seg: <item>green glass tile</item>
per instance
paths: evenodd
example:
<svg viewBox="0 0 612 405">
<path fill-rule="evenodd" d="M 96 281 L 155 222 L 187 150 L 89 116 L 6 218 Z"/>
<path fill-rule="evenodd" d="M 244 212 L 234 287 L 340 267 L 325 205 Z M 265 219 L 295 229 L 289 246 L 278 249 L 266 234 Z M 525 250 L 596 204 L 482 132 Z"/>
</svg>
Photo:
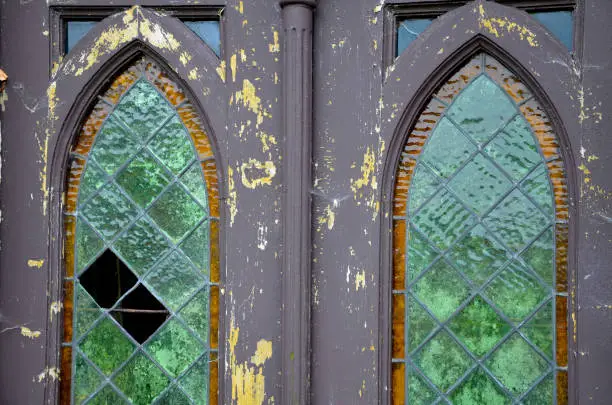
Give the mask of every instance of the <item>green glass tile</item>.
<svg viewBox="0 0 612 405">
<path fill-rule="evenodd" d="M 96 138 L 95 142 L 90 155 L 108 175 L 113 175 L 117 169 L 126 163 L 129 158 L 137 151 L 138 146 L 137 142 L 129 132 L 123 129 L 123 127 L 111 116 L 104 124 Z"/>
<path fill-rule="evenodd" d="M 141 80 L 134 85 L 122 99 L 113 114 L 120 118 L 131 130 L 137 137 L 143 140 L 150 136 L 163 124 L 166 119 L 173 111 L 168 104 L 155 88 L 154 86 L 143 80 Z"/>
<path fill-rule="evenodd" d="M 551 216 L 554 214 L 554 200 L 549 179 L 547 166 L 541 165 L 536 169 L 526 178 L 522 184 L 523 190 L 547 213 Z"/>
<path fill-rule="evenodd" d="M 84 270 L 87 266 L 98 254 L 104 247 L 104 242 L 89 225 L 79 218 L 77 224 L 76 237 L 77 253 L 76 257 L 77 263 L 77 274 Z"/>
<path fill-rule="evenodd" d="M 437 189 L 440 184 L 437 177 L 423 164 L 419 164 L 417 167 L 410 186 L 409 201 L 409 213 L 415 213 L 420 207 Z"/>
<path fill-rule="evenodd" d="M 130 400 L 135 405 L 148 405 L 152 403 L 154 399 L 158 397 L 161 392 L 166 389 L 170 382 L 168 378 L 154 363 L 141 353 L 137 353 L 114 378 L 113 380 L 116 385 Z"/>
<path fill-rule="evenodd" d="M 164 193 L 152 206 L 148 214 L 170 238 L 175 242 L 179 240 L 199 222 L 206 214 L 200 205 L 191 197 L 187 194 L 181 186 L 174 184 L 167 189 Z"/>
<path fill-rule="evenodd" d="M 173 386 L 165 392 L 160 398 L 160 399 L 155 402 L 155 405 L 191 405 L 192 403 L 185 394 L 181 390 L 181 389 L 176 386 Z"/>
<path fill-rule="evenodd" d="M 180 383 L 181 386 L 185 391 L 194 401 L 195 405 L 208 405 L 208 395 L 209 373 L 210 367 L 208 361 L 208 356 L 204 356 L 181 378 Z"/>
<path fill-rule="evenodd" d="M 426 344 L 417 354 L 413 360 L 422 371 L 436 386 L 444 392 L 448 390 L 462 375 L 466 373 L 472 362 L 468 354 L 451 338 L 447 332 L 442 331 Z"/>
<path fill-rule="evenodd" d="M 461 303 L 467 299 L 470 293 L 470 290 L 466 283 L 453 268 L 442 259 L 437 261 L 425 275 L 419 279 L 413 287 L 414 294 L 441 322 L 445 321 L 457 310 Z"/>
<path fill-rule="evenodd" d="M 180 173 L 195 157 L 195 152 L 190 137 L 181 121 L 175 116 L 159 130 L 158 134 L 153 138 L 149 144 L 150 150 L 172 171 L 176 174 Z"/>
<path fill-rule="evenodd" d="M 207 208 L 207 198 L 205 182 L 202 172 L 201 166 L 199 162 L 195 162 L 182 176 L 181 181 L 203 207 Z"/>
<path fill-rule="evenodd" d="M 460 170 L 454 178 L 450 181 L 449 186 L 453 191 L 464 203 L 479 215 L 483 214 L 511 188 L 512 184 L 499 169 L 479 152 L 465 167 Z"/>
<path fill-rule="evenodd" d="M 506 123 L 517 111 L 516 107 L 507 94 L 494 82 L 486 76 L 481 76 L 476 79 L 464 90 L 459 95 L 448 110 L 448 115 L 465 131 L 470 134 L 474 140 L 482 144 L 488 141 L 497 131 L 503 127 Z M 486 105 L 486 109 L 481 107 Z"/>
<path fill-rule="evenodd" d="M 438 175 L 444 178 L 450 177 L 469 157 L 477 148 L 448 119 L 442 118 L 428 141 L 422 153 L 421 158 Z"/>
<path fill-rule="evenodd" d="M 107 385 L 93 398 L 86 404 L 89 405 L 128 405 L 128 402 L 124 399 L 109 385 Z"/>
<path fill-rule="evenodd" d="M 209 277 L 210 251 L 210 244 L 209 233 L 210 225 L 209 221 L 205 221 L 188 236 L 184 240 L 180 247 L 185 254 L 207 278 Z"/>
<path fill-rule="evenodd" d="M 108 376 L 127 359 L 133 351 L 134 347 L 130 340 L 124 334 L 110 319 L 106 318 L 97 324 L 81 343 L 80 346 L 84 354 Z"/>
<path fill-rule="evenodd" d="M 80 284 L 77 284 L 77 294 L 76 327 L 76 336 L 77 338 L 83 335 L 98 318 L 101 315 L 102 311 L 94 300 Z"/>
<path fill-rule="evenodd" d="M 499 405 L 510 404 L 511 401 L 504 392 L 482 369 L 478 368 L 451 394 L 452 403 L 455 405 Z"/>
<path fill-rule="evenodd" d="M 166 187 L 169 182 L 168 176 L 166 172 L 148 152 L 142 151 L 117 177 L 117 182 L 137 204 L 144 208 Z"/>
<path fill-rule="evenodd" d="M 408 403 L 411 405 L 427 405 L 432 403 L 437 397 L 436 393 L 413 368 L 409 368 L 408 375 Z"/>
<path fill-rule="evenodd" d="M 169 245 L 166 239 L 160 234 L 159 230 L 148 222 L 145 218 L 141 218 L 125 233 L 118 238 L 114 246 L 121 255 L 128 266 L 136 273 L 141 276 L 164 254 L 168 251 Z"/>
<path fill-rule="evenodd" d="M 175 311 L 179 309 L 195 292 L 202 285 L 204 281 L 190 262 L 182 253 L 175 251 L 169 255 L 150 272 L 148 274 L 145 280 L 146 284 L 162 299 L 166 306 Z"/>
<path fill-rule="evenodd" d="M 520 395 L 529 389 L 536 380 L 548 370 L 549 365 L 528 343 L 517 334 L 515 334 L 500 346 L 487 361 L 486 365 L 489 369 L 508 390 L 515 395 Z"/>
<path fill-rule="evenodd" d="M 487 215 L 484 221 L 491 231 L 497 235 L 508 247 L 516 252 L 520 251 L 528 243 L 534 239 L 545 227 L 549 225 L 550 220 L 546 217 L 518 190 L 514 190 L 496 207 Z"/>
<path fill-rule="evenodd" d="M 406 324 L 408 331 L 408 350 L 411 352 L 415 350 L 432 332 L 436 325 L 435 321 L 433 319 L 421 305 L 413 298 L 409 296 L 408 303 Z"/>
<path fill-rule="evenodd" d="M 530 126 L 522 115 L 519 115 L 509 123 L 504 130 L 495 137 L 487 146 L 484 150 L 516 181 L 520 181 L 536 165 L 543 160 L 539 152 Z"/>
<path fill-rule="evenodd" d="M 526 395 L 522 402 L 523 405 L 554 405 L 554 389 L 553 378 L 551 374 L 545 378 L 530 392 Z"/>
<path fill-rule="evenodd" d="M 409 282 L 417 278 L 421 273 L 438 255 L 438 254 L 425 238 L 413 227 L 411 227 L 407 236 L 407 260 L 408 278 Z"/>
<path fill-rule="evenodd" d="M 95 162 L 93 158 L 90 158 L 86 166 L 79 188 L 79 202 L 83 202 L 88 198 L 103 185 L 106 181 L 106 173 Z"/>
<path fill-rule="evenodd" d="M 100 234 L 104 239 L 109 240 L 114 237 L 131 222 L 137 214 L 136 207 L 124 196 L 116 185 L 111 183 L 104 187 L 101 192 L 90 200 L 83 209 L 83 215 L 89 222 Z"/>
<path fill-rule="evenodd" d="M 445 190 L 440 190 L 419 212 L 413 220 L 413 224 L 431 240 L 441 250 L 445 250 L 449 247 L 474 223 L 474 219 L 470 212 L 465 209 L 458 200 Z"/>
<path fill-rule="evenodd" d="M 77 354 L 75 362 L 75 375 L 73 376 L 74 404 L 80 404 L 95 392 L 102 382 L 102 376 L 79 354 Z"/>
<path fill-rule="evenodd" d="M 209 330 L 209 292 L 207 287 L 198 293 L 180 312 L 180 316 L 185 322 L 204 342 L 208 342 Z"/>
<path fill-rule="evenodd" d="M 552 228 L 543 233 L 522 255 L 522 257 L 529 266 L 538 273 L 547 284 L 552 286 L 554 279 L 554 250 L 555 248 L 553 230 Z"/>
<path fill-rule="evenodd" d="M 196 359 L 203 352 L 204 348 L 176 319 L 173 319 L 165 325 L 150 342 L 146 344 L 146 349 L 171 376 L 176 377 L 188 368 Z"/>
<path fill-rule="evenodd" d="M 509 256 L 505 250 L 482 225 L 477 225 L 461 240 L 453 247 L 448 257 L 457 267 L 460 271 L 470 279 L 475 285 L 480 286 L 497 270 L 508 260 Z"/>
<path fill-rule="evenodd" d="M 488 352 L 510 331 L 511 327 L 480 297 L 477 297 L 469 304 L 454 318 L 450 322 L 449 327 L 471 352 L 478 357 L 481 357 Z"/>
<path fill-rule="evenodd" d="M 535 308 L 551 293 L 542 286 L 534 275 L 521 264 L 517 261 L 513 261 L 491 282 L 485 291 L 486 294 L 497 307 L 514 323 L 519 323 L 532 313 Z"/>
<path fill-rule="evenodd" d="M 552 302 L 551 302 L 544 305 L 521 329 L 524 335 L 547 356 L 552 360 L 554 351 L 553 346 L 553 309 Z"/>
</svg>

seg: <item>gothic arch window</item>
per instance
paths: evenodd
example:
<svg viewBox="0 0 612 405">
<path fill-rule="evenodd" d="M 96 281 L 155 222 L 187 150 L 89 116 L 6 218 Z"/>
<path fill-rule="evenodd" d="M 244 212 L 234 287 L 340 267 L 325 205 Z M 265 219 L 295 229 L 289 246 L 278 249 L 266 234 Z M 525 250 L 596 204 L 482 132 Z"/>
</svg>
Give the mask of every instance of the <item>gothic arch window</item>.
<svg viewBox="0 0 612 405">
<path fill-rule="evenodd" d="M 149 57 L 140 57 L 116 78 L 99 98 L 86 120 L 71 151 L 64 215 L 65 235 L 64 326 L 63 330 L 61 404 L 216 404 L 218 395 L 219 275 L 219 205 L 217 171 L 211 144 L 198 113 L 184 91 Z"/>
<path fill-rule="evenodd" d="M 394 191 L 392 329 L 392 404 L 448 403 L 459 404 L 565 404 L 567 400 L 567 290 L 568 208 L 565 174 L 558 142 L 549 118 L 529 88 L 512 72 L 490 55 L 480 54 L 473 58 L 444 84 L 431 99 L 412 130 L 401 154 Z"/>
</svg>

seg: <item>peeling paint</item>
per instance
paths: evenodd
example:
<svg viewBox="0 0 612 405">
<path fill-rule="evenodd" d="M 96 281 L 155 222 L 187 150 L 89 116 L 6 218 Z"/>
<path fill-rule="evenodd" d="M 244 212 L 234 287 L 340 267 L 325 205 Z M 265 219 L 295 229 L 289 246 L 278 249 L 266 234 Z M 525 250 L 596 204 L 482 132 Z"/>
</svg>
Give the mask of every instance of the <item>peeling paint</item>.
<svg viewBox="0 0 612 405">
<path fill-rule="evenodd" d="M 189 53 L 185 51 L 186 52 L 182 52 L 179 59 L 180 59 L 181 63 L 185 66 L 192 60 L 192 55 Z"/>
<path fill-rule="evenodd" d="M 198 67 L 195 67 L 189 72 L 188 77 L 191 80 L 197 80 L 201 77 L 200 76 L 198 72 Z"/>
<path fill-rule="evenodd" d="M 519 35 L 520 39 L 526 41 L 532 47 L 538 47 L 539 43 L 536 39 L 536 34 L 526 27 L 510 20 L 506 17 L 488 17 L 482 4 L 481 4 L 478 11 L 479 15 L 478 21 L 481 29 L 486 29 L 491 34 L 498 38 L 504 35 L 504 31 L 506 31 L 510 34 L 515 33 Z"/>
<path fill-rule="evenodd" d="M 226 81 L 226 73 L 227 65 L 225 60 L 224 60 L 222 61 L 221 61 L 219 66 L 216 69 L 216 71 L 218 75 L 224 84 Z"/>
<path fill-rule="evenodd" d="M 41 335 L 41 331 L 33 331 L 30 329 L 24 326 L 22 326 L 21 328 L 20 326 L 20 331 L 21 335 L 28 338 L 33 339 L 39 338 Z"/>
<path fill-rule="evenodd" d="M 59 301 L 56 301 L 51 303 L 49 311 L 50 321 L 52 322 L 55 315 L 58 315 L 63 309 L 63 302 Z"/>
<path fill-rule="evenodd" d="M 46 367 L 41 373 L 36 376 L 35 381 L 38 381 L 38 383 L 42 383 L 46 381 L 47 379 L 51 379 L 53 381 L 58 381 L 60 378 L 60 370 L 56 367 Z"/>
<path fill-rule="evenodd" d="M 279 32 L 275 30 L 273 30 L 273 43 L 269 44 L 269 52 L 272 53 L 279 53 L 280 51 Z"/>
<path fill-rule="evenodd" d="M 241 179 L 244 186 L 250 189 L 254 189 L 263 185 L 272 185 L 272 180 L 275 176 L 277 171 L 275 164 L 271 161 L 261 162 L 252 158 L 247 162 L 246 162 L 241 165 Z"/>
<path fill-rule="evenodd" d="M 234 54 L 230 57 L 230 68 L 232 75 L 232 81 L 235 82 L 236 82 L 237 67 L 237 56 L 238 55 Z"/>
<path fill-rule="evenodd" d="M 237 206 L 237 193 L 233 176 L 234 175 L 234 171 L 232 167 L 228 167 L 228 195 L 227 202 L 229 210 L 230 216 L 230 227 L 234 225 L 234 221 L 238 211 Z"/>
<path fill-rule="evenodd" d="M 365 270 L 356 273 L 355 280 L 355 290 L 358 292 L 360 288 L 366 289 L 366 285 Z"/>
<path fill-rule="evenodd" d="M 335 222 L 335 214 L 333 210 L 331 205 L 329 205 L 325 208 L 324 215 L 319 218 L 319 224 L 323 225 L 324 224 L 328 225 L 327 226 L 328 230 L 332 230 L 334 226 Z M 320 231 L 320 228 L 317 230 Z"/>
<path fill-rule="evenodd" d="M 32 268 L 41 269 L 44 263 L 44 259 L 29 259 L 27 263 L 28 267 Z"/>
<path fill-rule="evenodd" d="M 257 89 L 250 80 L 244 78 L 243 82 L 243 86 L 241 91 L 236 92 L 236 102 L 237 104 L 241 102 L 248 110 L 252 112 L 257 116 L 256 125 L 257 129 L 263 123 L 264 117 L 270 118 L 272 116 L 264 109 L 261 98 L 257 94 Z"/>
</svg>

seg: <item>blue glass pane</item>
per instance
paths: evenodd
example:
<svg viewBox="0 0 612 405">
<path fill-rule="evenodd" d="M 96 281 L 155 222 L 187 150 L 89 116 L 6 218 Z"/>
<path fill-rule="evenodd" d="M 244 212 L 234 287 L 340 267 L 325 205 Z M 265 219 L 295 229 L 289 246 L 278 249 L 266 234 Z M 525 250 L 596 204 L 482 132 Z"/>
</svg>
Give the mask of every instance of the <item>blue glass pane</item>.
<svg viewBox="0 0 612 405">
<path fill-rule="evenodd" d="M 75 46 L 77 42 L 87 34 L 94 26 L 99 21 L 68 21 L 66 24 L 66 30 L 65 53 L 67 53 Z"/>
<path fill-rule="evenodd" d="M 429 18 L 424 18 L 420 19 L 404 19 L 398 21 L 396 56 L 399 56 L 408 46 L 414 40 L 432 23 L 433 19 Z"/>
<path fill-rule="evenodd" d="M 529 13 L 547 28 L 571 51 L 573 48 L 573 13 L 570 11 L 551 11 L 547 12 L 537 12 Z"/>
<path fill-rule="evenodd" d="M 220 27 L 220 21 L 184 21 L 184 23 L 202 39 L 219 57 L 220 55 L 221 42 Z"/>
</svg>

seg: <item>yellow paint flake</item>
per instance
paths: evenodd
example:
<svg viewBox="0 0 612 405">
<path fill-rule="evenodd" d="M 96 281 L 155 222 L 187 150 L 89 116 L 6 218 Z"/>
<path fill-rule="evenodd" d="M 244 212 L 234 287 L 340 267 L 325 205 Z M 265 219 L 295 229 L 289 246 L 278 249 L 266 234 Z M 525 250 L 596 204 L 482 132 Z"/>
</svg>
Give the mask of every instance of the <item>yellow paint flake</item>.
<svg viewBox="0 0 612 405">
<path fill-rule="evenodd" d="M 47 379 L 51 379 L 53 381 L 58 381 L 60 378 L 60 370 L 56 367 L 46 367 L 36 378 L 39 383 L 41 383 L 47 380 Z"/>
<path fill-rule="evenodd" d="M 181 63 L 185 66 L 192 60 L 192 55 L 189 53 L 185 51 L 186 52 L 182 52 L 179 59 L 180 59 Z"/>
<path fill-rule="evenodd" d="M 275 30 L 273 30 L 273 43 L 269 44 L 269 52 L 272 53 L 279 53 L 280 51 L 279 33 Z"/>
<path fill-rule="evenodd" d="M 29 259 L 27 263 L 27 264 L 30 268 L 34 268 L 41 269 L 44 263 L 44 259 Z"/>
<path fill-rule="evenodd" d="M 39 331 L 33 331 L 30 329 L 24 326 L 21 326 L 20 328 L 20 332 L 22 336 L 32 339 L 35 339 L 40 337 L 41 336 L 41 332 Z"/>
<path fill-rule="evenodd" d="M 361 177 L 355 180 L 351 179 L 351 190 L 353 191 L 355 199 L 358 199 L 359 195 L 362 194 L 361 190 L 365 187 L 371 184 L 374 186 L 376 181 L 373 175 L 375 168 L 375 159 L 374 150 L 368 146 L 363 158 L 363 162 L 361 166 Z"/>
<path fill-rule="evenodd" d="M 234 225 L 234 221 L 238 211 L 237 206 L 237 193 L 233 176 L 234 175 L 234 171 L 232 167 L 228 167 L 228 179 L 229 187 L 227 203 L 228 205 L 230 216 L 230 227 Z"/>
<path fill-rule="evenodd" d="M 226 71 L 227 65 L 225 61 L 224 59 L 216 69 L 216 71 L 219 76 L 224 84 L 226 81 Z"/>
<path fill-rule="evenodd" d="M 355 286 L 357 292 L 361 288 L 365 289 L 366 287 L 365 269 L 364 271 L 358 272 L 356 273 L 355 280 Z"/>
<path fill-rule="evenodd" d="M 270 117 L 270 115 L 264 108 L 262 104 L 261 99 L 257 94 L 257 89 L 250 80 L 244 78 L 243 83 L 243 87 L 241 91 L 236 92 L 236 103 L 241 103 L 257 116 L 256 124 L 257 128 L 263 123 L 264 117 Z"/>
<path fill-rule="evenodd" d="M 141 35 L 148 40 L 149 43 L 160 49 L 165 49 L 171 51 L 177 51 L 180 47 L 179 41 L 175 39 L 173 35 L 158 24 L 152 22 L 145 18 L 143 18 L 139 25 L 139 30 Z"/>
<path fill-rule="evenodd" d="M 527 41 L 530 46 L 537 47 L 540 45 L 536 39 L 536 34 L 527 28 L 512 21 L 505 17 L 488 17 L 484 9 L 482 3 L 479 7 L 479 24 L 481 29 L 484 28 L 491 34 L 498 38 L 503 36 L 505 30 L 509 34 L 514 33 L 518 34 L 521 40 Z"/>
<path fill-rule="evenodd" d="M 238 11 L 239 9 L 240 14 L 244 14 L 244 4 L 242 0 L 239 3 L 239 7 Z"/>
<path fill-rule="evenodd" d="M 272 347 L 272 342 L 262 339 L 257 344 L 257 349 L 255 355 L 251 357 L 251 363 L 257 366 L 263 366 L 267 360 L 271 359 L 273 354 Z"/>
<path fill-rule="evenodd" d="M 326 224 L 328 229 L 328 230 L 332 230 L 334 226 L 335 222 L 335 214 L 333 210 L 331 205 L 329 205 L 325 208 L 324 215 L 319 218 L 319 224 L 323 225 Z"/>
<path fill-rule="evenodd" d="M 232 74 L 232 81 L 235 82 L 236 82 L 237 64 L 237 56 L 238 55 L 234 54 L 230 57 L 230 67 Z"/>
<path fill-rule="evenodd" d="M 440 50 L 436 53 L 439 55 L 443 53 L 444 51 L 443 47 L 442 49 L 441 47 Z"/>
<path fill-rule="evenodd" d="M 257 136 L 260 140 L 262 144 L 262 152 L 266 153 L 270 151 L 271 150 L 271 146 L 269 145 L 277 145 L 277 141 L 275 137 L 266 133 L 262 131 L 261 131 L 257 133 Z"/>
<path fill-rule="evenodd" d="M 248 60 L 247 59 L 246 53 L 244 49 L 240 49 L 240 58 L 242 63 L 244 63 Z"/>
<path fill-rule="evenodd" d="M 247 162 L 246 162 L 241 165 L 241 179 L 244 186 L 250 189 L 254 189 L 263 185 L 272 185 L 272 180 L 275 176 L 277 171 L 275 164 L 271 161 L 261 162 L 252 158 Z"/>
<path fill-rule="evenodd" d="M 188 78 L 191 80 L 197 80 L 201 77 L 200 76 L 198 72 L 198 67 L 196 67 L 190 71 L 188 75 Z"/>
</svg>

